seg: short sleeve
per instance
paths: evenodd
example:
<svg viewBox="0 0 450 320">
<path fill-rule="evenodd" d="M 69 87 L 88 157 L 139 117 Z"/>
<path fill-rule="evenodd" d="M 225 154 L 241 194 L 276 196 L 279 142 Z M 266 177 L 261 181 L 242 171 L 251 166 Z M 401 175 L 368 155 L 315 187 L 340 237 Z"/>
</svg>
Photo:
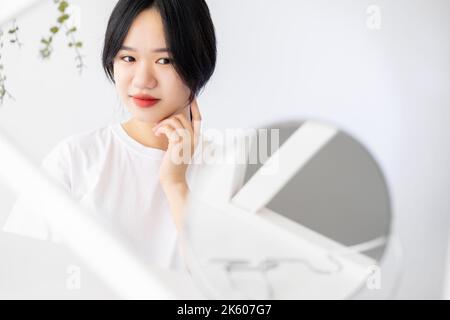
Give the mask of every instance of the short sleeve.
<svg viewBox="0 0 450 320">
<path fill-rule="evenodd" d="M 43 214 L 44 202 L 36 195 L 36 191 L 24 186 L 19 193 L 17 198 L 3 228 L 3 231 L 23 236 L 44 240 L 51 240 L 56 241 L 51 232 L 44 218 Z M 41 162 L 40 168 L 67 191 L 70 192 L 71 188 L 70 171 L 70 155 L 68 147 L 65 143 L 61 142 L 48 153 Z"/>
</svg>

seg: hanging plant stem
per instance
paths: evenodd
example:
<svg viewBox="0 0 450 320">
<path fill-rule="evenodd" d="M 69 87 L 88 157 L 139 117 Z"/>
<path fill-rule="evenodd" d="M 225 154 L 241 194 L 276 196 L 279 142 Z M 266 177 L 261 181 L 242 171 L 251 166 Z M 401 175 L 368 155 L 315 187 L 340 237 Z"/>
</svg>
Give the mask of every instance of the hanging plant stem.
<svg viewBox="0 0 450 320">
<path fill-rule="evenodd" d="M 53 46 L 52 46 L 54 38 L 63 28 L 66 34 L 69 38 L 69 47 L 74 48 L 76 56 L 75 59 L 77 63 L 76 67 L 79 69 L 80 75 L 84 67 L 86 67 L 83 60 L 84 56 L 79 52 L 83 45 L 82 41 L 77 41 L 74 34 L 77 30 L 76 26 L 70 27 L 67 25 L 67 21 L 71 16 L 65 11 L 69 6 L 68 1 L 62 0 L 53 0 L 58 6 L 58 11 L 60 14 L 57 20 L 57 24 L 50 28 L 50 36 L 41 38 L 41 43 L 45 45 L 40 51 L 41 57 L 44 59 L 49 59 L 53 51 Z"/>
<path fill-rule="evenodd" d="M 4 73 L 4 66 L 2 62 L 2 50 L 4 46 L 3 38 L 3 34 L 4 34 L 2 29 L 0 29 L 0 106 L 2 106 L 4 102 L 5 97 L 7 97 L 13 100 L 15 100 L 14 98 L 9 92 L 6 87 L 6 76 Z"/>
<path fill-rule="evenodd" d="M 57 6 L 59 15 L 55 25 L 50 28 L 50 36 L 41 38 L 41 42 L 44 46 L 40 51 L 40 56 L 44 59 L 49 59 L 53 51 L 53 40 L 57 33 L 63 28 L 69 40 L 69 47 L 74 49 L 75 53 L 76 66 L 80 73 L 80 75 L 86 66 L 83 59 L 84 57 L 80 51 L 83 46 L 83 43 L 75 38 L 75 34 L 77 30 L 76 26 L 69 27 L 67 22 L 70 17 L 66 10 L 69 6 L 69 2 L 65 0 L 52 0 Z M 6 84 L 7 77 L 4 73 L 5 68 L 2 59 L 2 51 L 4 47 L 4 32 L 0 27 L 0 106 L 2 106 L 6 97 L 15 100 L 15 99 L 7 89 Z M 11 26 L 8 31 L 9 39 L 9 43 L 16 44 L 20 49 L 23 45 L 19 39 L 18 33 L 19 28 L 14 18 Z"/>
<path fill-rule="evenodd" d="M 18 37 L 18 33 L 19 27 L 17 26 L 16 19 L 14 19 L 11 27 L 8 31 L 9 36 L 11 37 L 9 41 L 9 42 L 13 44 L 17 44 L 19 48 L 21 48 L 23 44 L 20 41 Z"/>
</svg>

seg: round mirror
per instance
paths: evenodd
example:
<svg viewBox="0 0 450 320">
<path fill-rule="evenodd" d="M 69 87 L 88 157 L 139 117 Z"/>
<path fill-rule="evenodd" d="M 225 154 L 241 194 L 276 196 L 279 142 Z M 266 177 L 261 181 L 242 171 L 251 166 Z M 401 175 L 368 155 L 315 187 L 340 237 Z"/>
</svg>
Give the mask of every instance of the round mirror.
<svg viewBox="0 0 450 320">
<path fill-rule="evenodd" d="M 279 123 L 223 139 L 210 154 L 216 155 L 193 192 L 186 212 L 182 237 L 182 246 L 190 273 L 208 298 L 235 299 L 337 299 L 351 298 L 367 286 L 377 285 L 377 274 L 390 234 L 391 212 L 389 193 L 382 171 L 366 148 L 352 136 L 332 126 L 312 121 Z"/>
</svg>

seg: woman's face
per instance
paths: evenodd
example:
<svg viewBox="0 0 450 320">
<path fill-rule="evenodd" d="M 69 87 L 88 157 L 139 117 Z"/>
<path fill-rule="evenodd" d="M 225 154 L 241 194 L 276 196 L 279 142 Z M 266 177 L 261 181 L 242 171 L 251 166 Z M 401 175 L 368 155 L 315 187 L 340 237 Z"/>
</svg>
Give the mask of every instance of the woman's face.
<svg viewBox="0 0 450 320">
<path fill-rule="evenodd" d="M 117 91 L 122 102 L 129 110 L 135 119 L 148 123 L 156 123 L 176 113 L 186 112 L 189 116 L 188 99 L 191 92 L 179 76 L 171 62 L 169 52 L 164 50 L 166 46 L 163 23 L 159 12 L 155 9 L 147 9 L 139 14 L 134 21 L 124 41 L 122 48 L 114 59 L 114 77 Z M 161 100 L 150 108 L 141 108 L 132 100 L 135 95 L 148 95 Z"/>
</svg>

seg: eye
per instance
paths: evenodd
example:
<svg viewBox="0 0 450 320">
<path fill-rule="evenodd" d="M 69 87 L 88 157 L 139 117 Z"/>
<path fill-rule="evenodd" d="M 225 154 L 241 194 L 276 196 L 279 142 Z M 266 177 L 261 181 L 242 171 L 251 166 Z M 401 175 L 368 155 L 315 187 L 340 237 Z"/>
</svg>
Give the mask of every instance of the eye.
<svg viewBox="0 0 450 320">
<path fill-rule="evenodd" d="M 129 63 L 135 61 L 135 59 L 133 57 L 129 56 L 125 56 L 120 59 L 122 60 Z M 128 61 L 125 59 L 129 58 L 131 60 L 132 58 L 132 61 Z"/>
<path fill-rule="evenodd" d="M 162 58 L 158 60 L 157 63 L 160 64 L 170 64 L 171 62 L 172 61 L 168 58 Z M 160 63 L 160 61 L 165 61 L 165 63 Z"/>
</svg>

